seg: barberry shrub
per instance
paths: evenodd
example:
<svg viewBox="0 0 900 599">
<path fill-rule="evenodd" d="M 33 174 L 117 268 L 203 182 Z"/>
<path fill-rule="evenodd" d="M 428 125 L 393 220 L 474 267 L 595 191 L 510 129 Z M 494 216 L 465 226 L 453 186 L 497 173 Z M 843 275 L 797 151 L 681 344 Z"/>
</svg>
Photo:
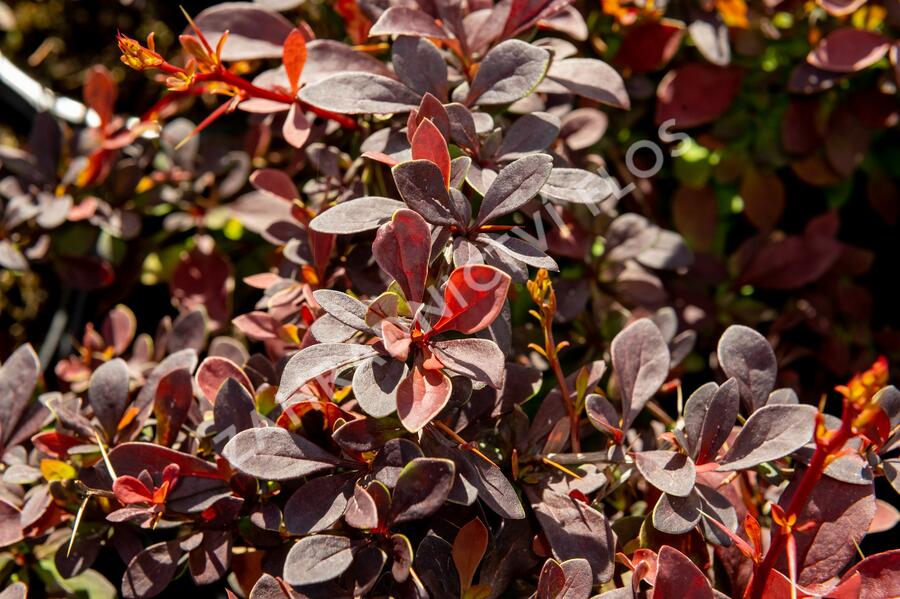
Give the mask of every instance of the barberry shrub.
<svg viewBox="0 0 900 599">
<path fill-rule="evenodd" d="M 89 70 L 83 97 L 98 119 L 75 136 L 46 114 L 36 119 L 27 150 L 2 148 L 0 264 L 11 273 L 54 271 L 66 293 L 103 298 L 108 309 L 59 357 L 60 329 L 12 351 L 0 368 L 0 596 L 155 597 L 192 584 L 244 597 L 625 598 L 801 597 L 878 598 L 900 595 L 900 548 L 862 557 L 863 536 L 892 528 L 900 516 L 874 489 L 900 488 L 900 392 L 889 384 L 888 360 L 879 357 L 814 404 L 799 377 L 778 367 L 793 358 L 788 344 L 779 355 L 757 329 L 731 323 L 711 345 L 697 338 L 709 316 L 694 297 L 709 281 L 714 243 L 705 219 L 719 202 L 696 164 L 703 148 L 685 133 L 676 149 L 675 232 L 660 225 L 650 205 L 635 210 L 605 167 L 633 162 L 604 135 L 611 119 L 636 120 L 647 107 L 649 77 L 673 61 L 687 32 L 698 55 L 665 73 L 657 88 L 654 121 L 666 135 L 724 120 L 742 85 L 743 69 L 732 64 L 729 34 L 748 45 L 751 22 L 769 14 L 737 0 L 693 9 L 602 1 L 603 24 L 620 37 L 612 65 L 596 57 L 599 9 L 565 1 L 337 2 L 327 17 L 340 19 L 349 42 L 317 37 L 316 9 L 303 21 L 285 17 L 299 2 L 224 3 L 187 18 L 179 55 L 119 33 L 123 65 L 156 78 L 167 92 L 137 119 L 115 114 L 116 82 L 103 66 Z M 786 290 L 814 283 L 850 252 L 838 239 L 835 212 L 815 217 L 799 235 L 771 235 L 782 208 L 760 205 L 780 184 L 772 173 L 750 170 L 740 182 L 746 216 L 760 232 L 737 250 L 732 284 Z M 822 1 L 814 15 L 853 20 L 826 33 L 792 69 L 791 91 L 817 92 L 871 69 L 883 87 L 899 56 L 878 4 Z M 862 141 L 827 142 L 823 151 L 793 128 L 787 136 L 799 176 L 822 180 L 855 172 Z M 176 315 L 147 323 L 119 300 L 130 281 L 147 287 L 166 282 Z M 875 102 L 880 111 L 863 124 L 837 110 L 828 123 L 844 136 L 897 114 Z M 199 107 L 207 111 L 197 124 L 180 115 Z M 639 204 L 649 202 L 648 183 L 638 181 Z M 767 73 L 780 67 L 781 54 L 768 57 Z M 790 28 L 773 17 L 760 30 Z M 742 309 L 722 307 L 722 323 Z"/>
</svg>

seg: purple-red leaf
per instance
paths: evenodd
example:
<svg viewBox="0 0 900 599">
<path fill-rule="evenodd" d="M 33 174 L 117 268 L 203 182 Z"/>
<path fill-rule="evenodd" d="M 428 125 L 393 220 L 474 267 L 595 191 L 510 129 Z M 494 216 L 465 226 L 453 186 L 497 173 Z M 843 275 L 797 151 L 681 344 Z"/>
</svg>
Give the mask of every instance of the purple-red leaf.
<svg viewBox="0 0 900 599">
<path fill-rule="evenodd" d="M 423 299 L 430 258 L 431 240 L 430 227 L 420 215 L 410 209 L 401 209 L 394 214 L 391 220 L 379 228 L 372 246 L 373 255 L 381 269 L 396 280 L 408 301 L 420 303 Z"/>
<path fill-rule="evenodd" d="M 411 141 L 411 155 L 413 160 L 427 160 L 437 165 L 441 172 L 444 180 L 444 186 L 449 188 L 450 178 L 450 156 L 446 141 L 440 131 L 430 119 L 425 119 L 418 125 Z"/>
<path fill-rule="evenodd" d="M 714 599 L 714 595 L 708 580 L 696 565 L 685 555 L 672 547 L 665 545 L 659 551 L 657 563 L 657 573 L 653 593 L 653 598 L 662 599 L 681 597 L 696 599 Z"/>
<path fill-rule="evenodd" d="M 670 71 L 664 76 L 657 89 L 657 104 L 655 122 L 659 125 L 671 119 L 675 122 L 671 125 L 676 129 L 687 129 L 708 123 L 717 119 L 728 109 L 739 90 L 742 78 L 741 70 L 731 67 L 724 67 L 695 63 L 691 63 Z"/>
<path fill-rule="evenodd" d="M 453 542 L 452 557 L 460 579 L 460 587 L 464 591 L 471 587 L 472 581 L 479 564 L 487 548 L 488 540 L 488 530 L 479 518 L 474 518 L 460 529 Z"/>
<path fill-rule="evenodd" d="M 876 32 L 846 27 L 830 32 L 807 56 L 807 62 L 814 67 L 829 71 L 843 73 L 851 73 L 863 70 L 882 59 L 887 53 L 890 46 L 890 40 Z"/>
<path fill-rule="evenodd" d="M 419 366 L 415 366 L 397 388 L 397 412 L 405 428 L 411 432 L 416 432 L 420 430 L 441 412 L 449 399 L 451 391 L 450 379 L 440 371 L 434 370 L 427 370 Z"/>
<path fill-rule="evenodd" d="M 450 275 L 443 291 L 444 306 L 441 316 L 428 333 L 433 335 L 444 331 L 455 330 L 465 334 L 471 334 L 486 328 L 495 320 L 503 306 L 511 280 L 507 274 L 493 267 L 482 265 L 468 265 L 455 269 Z"/>
<path fill-rule="evenodd" d="M 202 394 L 211 404 L 215 404 L 218 393 L 223 384 L 229 379 L 233 379 L 244 387 L 249 393 L 253 394 L 253 386 L 243 369 L 228 358 L 216 356 L 210 356 L 203 360 L 197 370 L 196 377 L 197 384 Z"/>
<path fill-rule="evenodd" d="M 170 446 L 175 441 L 182 426 L 186 421 L 193 399 L 193 386 L 191 374 L 185 369 L 178 369 L 165 375 L 158 383 L 154 404 L 154 411 L 157 421 L 157 435 L 156 442 L 163 446 Z"/>
</svg>

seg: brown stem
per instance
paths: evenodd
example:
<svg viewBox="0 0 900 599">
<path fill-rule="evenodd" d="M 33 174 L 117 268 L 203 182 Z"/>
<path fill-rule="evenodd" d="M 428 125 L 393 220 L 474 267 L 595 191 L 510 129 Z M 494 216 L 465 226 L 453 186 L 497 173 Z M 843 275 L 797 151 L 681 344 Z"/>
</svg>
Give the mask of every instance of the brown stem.
<svg viewBox="0 0 900 599">
<path fill-rule="evenodd" d="M 565 375 L 560 364 L 552 331 L 552 315 L 548 316 L 545 315 L 542 321 L 544 330 L 546 354 L 558 382 L 564 405 L 568 415 L 570 423 L 570 440 L 572 452 L 576 453 L 580 453 L 579 423 L 579 418 L 572 401 Z"/>
</svg>

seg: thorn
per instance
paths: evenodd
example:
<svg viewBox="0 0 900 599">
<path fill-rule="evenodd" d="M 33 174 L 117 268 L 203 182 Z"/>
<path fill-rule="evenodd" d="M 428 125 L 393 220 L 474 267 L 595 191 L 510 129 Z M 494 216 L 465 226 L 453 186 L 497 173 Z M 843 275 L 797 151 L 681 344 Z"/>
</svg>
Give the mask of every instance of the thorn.
<svg viewBox="0 0 900 599">
<path fill-rule="evenodd" d="M 578 474 L 571 470 L 547 457 L 543 456 L 542 455 L 541 459 L 543 463 L 549 466 L 556 468 L 574 478 L 582 480 L 583 476 Z"/>
<path fill-rule="evenodd" d="M 114 481 L 118 478 L 112 465 L 109 459 L 108 454 L 105 447 L 103 442 L 100 437 L 98 432 L 95 429 L 94 433 L 103 459 L 109 474 L 112 480 Z"/>
<path fill-rule="evenodd" d="M 78 511 L 74 522 L 71 536 L 68 544 L 66 556 L 70 555 L 82 518 L 84 512 L 86 508 L 87 504 L 91 497 L 90 493 L 84 499 Z"/>
<path fill-rule="evenodd" d="M 192 29 L 210 55 L 215 55 L 215 52 L 204 35 L 197 26 L 189 14 L 183 6 L 182 4 L 178 6 Z"/>
<path fill-rule="evenodd" d="M 174 149 L 177 150 L 184 146 L 189 141 L 214 122 L 214 121 L 227 112 L 232 100 L 228 100 L 218 107 L 209 115 L 190 133 L 176 145 Z"/>
</svg>

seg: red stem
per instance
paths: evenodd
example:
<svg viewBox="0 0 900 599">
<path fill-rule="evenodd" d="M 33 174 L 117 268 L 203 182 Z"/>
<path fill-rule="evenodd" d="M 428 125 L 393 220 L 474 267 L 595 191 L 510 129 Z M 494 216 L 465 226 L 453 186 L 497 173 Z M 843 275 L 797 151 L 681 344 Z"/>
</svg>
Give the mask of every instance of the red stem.
<svg viewBox="0 0 900 599">
<path fill-rule="evenodd" d="M 343 127 L 349 129 L 356 129 L 356 122 L 349 117 L 325 110 L 301 101 L 287 94 L 258 87 L 246 80 L 223 68 L 216 72 L 199 74 L 194 78 L 198 81 L 219 81 L 240 89 L 246 92 L 251 96 L 282 103 L 290 104 L 297 100 L 303 108 L 323 118 L 336 121 Z"/>
<path fill-rule="evenodd" d="M 838 452 L 854 435 L 852 428 L 852 417 L 845 404 L 841 427 L 831 433 L 830 438 L 821 439 L 817 436 L 814 454 L 802 478 L 785 511 L 785 518 L 790 520 L 792 516 L 798 518 L 829 462 L 828 458 Z M 770 547 L 754 574 L 750 586 L 744 596 L 750 599 L 763 599 L 766 582 L 788 539 L 788 535 L 779 531 L 772 536 Z"/>
</svg>

